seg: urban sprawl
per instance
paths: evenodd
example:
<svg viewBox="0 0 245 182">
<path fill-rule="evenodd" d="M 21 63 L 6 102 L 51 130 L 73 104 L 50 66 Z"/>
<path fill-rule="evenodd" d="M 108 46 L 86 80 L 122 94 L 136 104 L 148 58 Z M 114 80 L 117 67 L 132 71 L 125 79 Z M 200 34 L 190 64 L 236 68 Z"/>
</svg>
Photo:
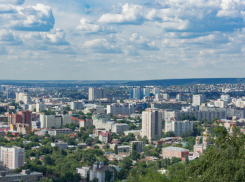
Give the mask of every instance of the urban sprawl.
<svg viewBox="0 0 245 182">
<path fill-rule="evenodd" d="M 175 165 L 181 166 L 200 160 L 207 150 L 214 145 L 220 136 L 217 128 L 222 127 L 229 137 L 235 134 L 237 128 L 241 133 L 245 133 L 245 84 L 215 84 L 209 85 L 198 84 L 194 85 L 172 86 L 167 87 L 157 86 L 134 87 L 130 86 L 79 87 L 71 88 L 33 87 L 6 85 L 0 86 L 0 181 L 10 182 L 17 181 L 76 182 L 83 181 L 102 182 L 125 181 L 145 181 L 144 175 L 150 174 L 155 175 L 161 175 L 163 181 L 176 178 L 171 175 Z"/>
</svg>

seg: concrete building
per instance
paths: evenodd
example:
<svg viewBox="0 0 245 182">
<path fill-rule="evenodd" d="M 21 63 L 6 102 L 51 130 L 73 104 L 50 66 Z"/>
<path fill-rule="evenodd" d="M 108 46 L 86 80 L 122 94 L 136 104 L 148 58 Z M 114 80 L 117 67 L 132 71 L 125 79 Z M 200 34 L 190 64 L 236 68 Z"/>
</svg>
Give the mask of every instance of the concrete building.
<svg viewBox="0 0 245 182">
<path fill-rule="evenodd" d="M 67 149 L 68 147 L 67 143 L 63 142 L 54 142 L 56 143 L 51 143 L 52 148 L 53 147 L 57 146 L 61 149 Z"/>
<path fill-rule="evenodd" d="M 134 99 L 139 100 L 141 99 L 141 88 L 140 87 L 136 87 L 134 88 L 130 88 L 130 99 Z"/>
<path fill-rule="evenodd" d="M 176 95 L 176 100 L 179 101 L 184 101 L 184 94 L 182 93 Z"/>
<path fill-rule="evenodd" d="M 10 126 L 10 130 L 17 131 L 18 133 L 22 133 L 23 135 L 27 135 L 31 134 L 32 129 L 32 125 L 26 124 L 11 124 Z"/>
<path fill-rule="evenodd" d="M 28 111 L 20 111 L 16 114 L 11 115 L 9 112 L 8 119 L 8 125 L 13 124 L 21 123 L 24 124 L 31 124 L 32 118 L 32 112 Z"/>
<path fill-rule="evenodd" d="M 53 125 L 55 128 L 59 128 L 60 126 L 72 123 L 72 116 L 70 115 L 47 115 L 41 114 L 40 117 L 41 128 L 51 128 Z"/>
<path fill-rule="evenodd" d="M 162 93 L 162 96 L 164 100 L 168 100 L 169 98 L 169 94 L 164 93 L 163 95 Z"/>
<path fill-rule="evenodd" d="M 76 168 L 76 173 L 81 174 L 79 175 L 83 178 L 87 178 L 88 172 L 89 174 L 90 167 L 84 167 L 80 168 Z"/>
<path fill-rule="evenodd" d="M 186 155 L 189 156 L 189 150 L 187 149 L 182 148 L 178 147 L 174 147 L 170 146 L 171 147 L 167 147 L 162 149 L 162 153 L 163 159 L 167 158 L 172 159 L 173 157 L 182 158 L 186 156 Z"/>
<path fill-rule="evenodd" d="M 16 103 L 19 103 L 21 100 L 23 103 L 23 97 L 24 93 L 16 93 Z"/>
<path fill-rule="evenodd" d="M 43 174 L 39 172 L 30 172 L 30 170 L 22 170 L 22 172 L 20 173 L 9 173 L 1 172 L 0 175 L 0 181 L 5 182 L 10 182 L 23 180 L 23 182 L 38 182 L 43 178 Z"/>
<path fill-rule="evenodd" d="M 73 110 L 80 110 L 84 109 L 84 107 L 83 102 L 76 101 L 74 102 L 70 102 L 70 108 Z"/>
<path fill-rule="evenodd" d="M 214 101 L 214 105 L 215 107 L 224 108 L 227 106 L 227 102 L 223 100 L 219 99 Z"/>
<path fill-rule="evenodd" d="M 200 106 L 201 104 L 202 103 L 206 101 L 206 96 L 201 94 L 197 95 L 193 95 L 193 101 L 192 105 L 195 106 Z"/>
<path fill-rule="evenodd" d="M 131 141 L 130 144 L 130 153 L 131 153 L 133 149 L 133 145 L 135 145 L 136 149 L 136 151 L 140 153 L 144 151 L 143 150 L 144 142 L 142 141 Z"/>
<path fill-rule="evenodd" d="M 165 132 L 172 131 L 177 136 L 181 136 L 181 133 L 185 133 L 189 131 L 189 130 L 193 131 L 193 121 L 186 120 L 184 121 L 179 121 L 174 120 L 170 121 L 166 121 L 165 124 Z"/>
<path fill-rule="evenodd" d="M 89 129 L 89 127 L 93 125 L 93 120 L 91 119 L 87 119 L 83 120 L 79 120 L 79 128 L 84 127 L 84 128 Z"/>
<path fill-rule="evenodd" d="M 114 115 L 130 115 L 134 113 L 135 113 L 136 107 L 136 105 L 134 103 L 130 104 L 117 104 L 113 103 L 115 104 L 107 105 L 107 114 L 112 113 Z"/>
<path fill-rule="evenodd" d="M 125 123 L 122 123 L 118 124 L 113 124 L 112 127 L 112 132 L 119 134 L 123 133 L 125 131 L 129 130 L 129 125 Z"/>
<path fill-rule="evenodd" d="M 64 128 L 62 129 L 52 129 L 48 131 L 48 134 L 51 136 L 57 136 L 61 134 L 69 134 L 74 132 L 70 129 L 68 128 Z"/>
<path fill-rule="evenodd" d="M 162 113 L 157 109 L 149 109 L 143 112 L 142 113 L 142 137 L 146 136 L 149 140 L 153 140 L 155 137 L 160 138 L 162 137 Z"/>
<path fill-rule="evenodd" d="M 145 97 L 150 97 L 150 88 L 142 88 L 141 91 L 141 99 L 143 99 Z"/>
<path fill-rule="evenodd" d="M 89 88 L 89 100 L 94 100 L 102 98 L 106 98 L 106 90 L 101 88 Z"/>
<path fill-rule="evenodd" d="M 44 104 L 37 103 L 36 106 L 36 112 L 40 113 L 41 111 L 46 109 L 46 105 Z"/>
<path fill-rule="evenodd" d="M 153 95 L 159 94 L 160 96 L 160 88 L 155 87 L 154 89 L 153 87 Z"/>
<path fill-rule="evenodd" d="M 104 165 L 104 162 L 95 162 L 91 168 L 90 166 L 89 175 L 89 180 L 92 181 L 95 179 L 98 179 L 98 182 L 106 182 L 105 179 L 105 172 L 106 170 L 110 170 L 112 173 L 112 177 L 110 181 L 111 182 L 115 181 L 114 180 L 114 170 L 109 167 L 110 166 Z"/>
<path fill-rule="evenodd" d="M 126 145 L 122 145 L 117 147 L 118 151 L 118 153 L 129 153 L 130 151 L 130 146 Z"/>
<path fill-rule="evenodd" d="M 24 166 L 25 156 L 25 150 L 24 148 L 16 147 L 17 146 L 9 147 L 5 147 L 1 146 L 0 149 L 0 161 L 3 161 L 3 165 L 8 168 L 10 169 L 14 169 L 18 168 L 22 166 Z"/>
</svg>

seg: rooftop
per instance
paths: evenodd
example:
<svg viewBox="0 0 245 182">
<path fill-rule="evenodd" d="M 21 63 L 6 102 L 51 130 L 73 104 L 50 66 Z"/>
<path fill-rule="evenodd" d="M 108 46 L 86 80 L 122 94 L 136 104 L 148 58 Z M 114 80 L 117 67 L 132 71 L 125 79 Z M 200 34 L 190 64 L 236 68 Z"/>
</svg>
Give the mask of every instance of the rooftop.
<svg viewBox="0 0 245 182">
<path fill-rule="evenodd" d="M 174 147 L 170 146 L 170 147 L 163 148 L 164 150 L 168 150 L 181 151 L 189 151 L 189 150 L 184 148 L 178 147 Z"/>
</svg>

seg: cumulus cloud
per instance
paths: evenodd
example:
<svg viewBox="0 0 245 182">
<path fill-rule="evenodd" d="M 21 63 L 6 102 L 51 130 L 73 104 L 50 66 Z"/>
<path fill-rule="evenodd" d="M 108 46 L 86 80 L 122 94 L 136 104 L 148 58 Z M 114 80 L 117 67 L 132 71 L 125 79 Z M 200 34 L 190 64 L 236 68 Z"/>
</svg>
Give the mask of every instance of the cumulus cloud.
<svg viewBox="0 0 245 182">
<path fill-rule="evenodd" d="M 0 30 L 0 44 L 9 45 L 18 45 L 22 44 L 22 40 L 18 37 L 20 36 L 15 35 L 13 32 L 3 29 L 5 30 Z"/>
<path fill-rule="evenodd" d="M 81 32 L 88 33 L 106 33 L 104 34 L 111 33 L 116 33 L 116 32 L 112 27 L 108 27 L 108 26 L 97 23 L 85 18 L 82 18 L 80 21 L 79 25 L 76 28 L 76 30 L 83 31 Z"/>
<path fill-rule="evenodd" d="M 52 29 L 54 25 L 55 21 L 51 8 L 42 4 L 38 4 L 35 6 L 19 7 L 21 6 L 10 5 L 6 4 L 5 6 L 4 4 L 0 6 L 0 24 L 4 25 L 4 26 L 13 30 L 26 31 L 48 31 Z"/>
<path fill-rule="evenodd" d="M 202 0 L 198 1 L 188 0 L 170 0 L 162 1 L 158 0 L 144 5 L 129 4 L 127 3 L 123 5 L 119 4 L 116 8 L 118 12 L 119 6 L 121 10 L 117 13 L 107 13 L 102 15 L 97 21 L 103 23 L 126 24 L 142 24 L 151 21 L 156 22 L 156 25 L 165 30 L 168 31 L 204 32 L 213 31 L 231 31 L 236 28 L 240 28 L 244 26 L 243 18 L 245 19 L 244 13 L 245 3 L 243 0 L 219 0 L 215 1 L 211 0 Z"/>
<path fill-rule="evenodd" d="M 159 49 L 156 45 L 156 43 L 151 41 L 146 38 L 142 37 L 144 36 L 139 36 L 138 33 L 134 33 L 134 35 L 133 33 L 130 39 L 130 43 L 135 46 L 135 47 L 139 49 L 150 50 L 159 50 Z"/>
<path fill-rule="evenodd" d="M 0 4 L 11 4 L 20 5 L 24 3 L 26 1 L 24 0 L 0 0 Z"/>
<path fill-rule="evenodd" d="M 93 50 L 94 52 L 101 53 L 109 54 L 114 53 L 122 53 L 121 48 L 116 45 L 114 45 L 106 40 L 107 39 L 92 39 L 94 40 L 86 41 L 83 46 L 83 47 L 89 49 Z"/>
</svg>

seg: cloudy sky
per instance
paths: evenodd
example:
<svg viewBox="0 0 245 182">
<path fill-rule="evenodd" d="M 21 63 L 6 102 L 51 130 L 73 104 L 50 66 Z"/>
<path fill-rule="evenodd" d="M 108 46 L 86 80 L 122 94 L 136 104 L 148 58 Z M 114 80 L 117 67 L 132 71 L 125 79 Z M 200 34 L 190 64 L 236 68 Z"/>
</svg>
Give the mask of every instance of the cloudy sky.
<svg viewBox="0 0 245 182">
<path fill-rule="evenodd" d="M 73 80 L 139 80 L 152 79 L 216 77 L 245 77 L 244 69 L 245 63 L 245 0 L 158 0 L 154 1 L 146 0 L 48 0 L 0 0 L 0 79 L 4 79 Z"/>
</svg>

